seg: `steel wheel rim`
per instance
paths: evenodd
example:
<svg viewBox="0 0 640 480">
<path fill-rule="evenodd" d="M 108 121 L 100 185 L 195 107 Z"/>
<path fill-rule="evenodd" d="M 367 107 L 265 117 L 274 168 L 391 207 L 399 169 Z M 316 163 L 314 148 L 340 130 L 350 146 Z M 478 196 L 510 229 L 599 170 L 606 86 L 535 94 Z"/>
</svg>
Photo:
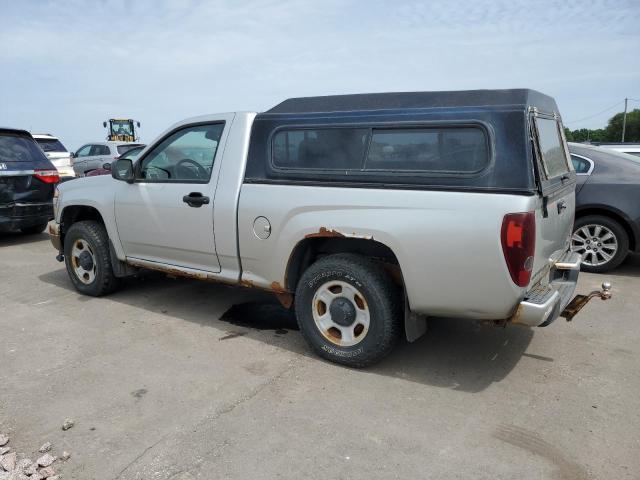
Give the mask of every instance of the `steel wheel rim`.
<svg viewBox="0 0 640 480">
<path fill-rule="evenodd" d="M 370 324 L 370 314 L 368 305 L 363 294 L 354 286 L 346 282 L 336 280 L 327 282 L 320 286 L 314 295 L 312 302 L 313 319 L 316 327 L 326 339 L 335 345 L 343 347 L 353 346 L 363 341 L 367 334 Z M 344 305 L 349 303 L 354 312 L 353 324 L 348 325 L 340 324 L 333 318 L 331 305 L 338 299 Z"/>
<path fill-rule="evenodd" d="M 573 233 L 571 243 L 573 251 L 583 255 L 583 264 L 594 267 L 603 265 L 611 261 L 617 253 L 619 247 L 617 238 L 614 232 L 605 226 L 597 224 L 588 224 L 579 228 Z"/>
<path fill-rule="evenodd" d="M 88 242 L 81 238 L 74 241 L 71 251 L 71 265 L 77 279 L 86 285 L 91 284 L 95 279 L 97 271 L 97 265 L 95 255 Z M 91 262 L 91 266 L 89 269 L 86 262 L 85 258 L 90 258 Z"/>
</svg>

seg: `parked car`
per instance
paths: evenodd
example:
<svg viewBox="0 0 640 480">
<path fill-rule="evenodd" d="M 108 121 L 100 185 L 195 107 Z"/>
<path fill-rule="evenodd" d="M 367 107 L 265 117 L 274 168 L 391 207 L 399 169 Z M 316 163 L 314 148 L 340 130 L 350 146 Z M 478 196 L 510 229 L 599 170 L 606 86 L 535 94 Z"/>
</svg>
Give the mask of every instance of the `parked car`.
<svg viewBox="0 0 640 480">
<path fill-rule="evenodd" d="M 576 202 L 576 215 L 572 240 L 572 249 L 583 256 L 582 269 L 585 271 L 599 273 L 610 271 L 622 263 L 630 251 L 640 252 L 640 158 L 606 149 L 583 144 L 569 143 L 572 162 L 577 175 Z"/>
<path fill-rule="evenodd" d="M 144 149 L 146 145 L 139 145 L 128 150 L 123 154 L 116 157 L 116 160 L 120 158 L 126 158 L 135 161 Z M 107 162 L 100 168 L 93 170 L 89 171 L 85 176 L 110 175 L 111 173 L 111 162 Z"/>
<path fill-rule="evenodd" d="M 72 164 L 71 158 L 71 154 L 60 141 L 58 138 L 50 134 L 33 134 L 32 136 L 48 158 L 56 168 L 58 170 L 61 182 L 74 178 L 75 174 Z"/>
<path fill-rule="evenodd" d="M 83 176 L 88 172 L 102 167 L 105 163 L 109 163 L 119 156 L 125 153 L 130 149 L 138 146 L 141 144 L 109 141 L 104 141 L 86 144 L 79 148 L 76 152 L 72 154 L 73 160 L 73 168 L 77 176 Z"/>
<path fill-rule="evenodd" d="M 55 185 L 59 180 L 59 175 L 57 170 L 38 145 L 29 132 L 23 130 L 8 128 L 0 128 L 0 231 L 5 231 L 17 229 L 27 234 L 39 233 L 44 230 L 49 220 L 53 218 L 53 206 L 52 202 Z"/>
<path fill-rule="evenodd" d="M 319 356 L 355 367 L 367 366 L 387 355 L 403 332 L 411 342 L 426 331 L 426 314 L 546 327 L 562 314 L 570 318 L 586 303 L 586 296 L 572 299 L 580 267 L 580 255 L 569 251 L 575 204 L 575 172 L 571 166 L 555 100 L 532 90 L 475 91 L 368 94 L 290 99 L 263 113 L 227 113 L 188 119 L 169 128 L 134 161 L 124 157 L 112 164 L 112 177 L 99 176 L 60 185 L 55 220 L 48 225 L 52 241 L 77 291 L 95 297 L 115 291 L 121 278 L 147 268 L 187 277 L 273 291 L 285 306 L 293 305 L 302 334 Z"/>
<path fill-rule="evenodd" d="M 596 142 L 591 144 L 605 149 L 628 154 L 638 157 L 640 157 L 640 144 L 636 143 L 620 142 L 613 142 L 609 143 L 601 142 Z"/>
</svg>

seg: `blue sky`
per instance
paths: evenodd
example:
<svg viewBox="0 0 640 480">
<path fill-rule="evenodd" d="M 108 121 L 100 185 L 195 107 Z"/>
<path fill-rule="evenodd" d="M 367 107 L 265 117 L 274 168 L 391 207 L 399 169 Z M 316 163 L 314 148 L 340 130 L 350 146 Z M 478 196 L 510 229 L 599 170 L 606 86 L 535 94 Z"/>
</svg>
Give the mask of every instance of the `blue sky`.
<svg viewBox="0 0 640 480">
<path fill-rule="evenodd" d="M 142 121 L 142 140 L 148 142 L 175 121 L 194 115 L 235 110 L 262 111 L 288 97 L 362 92 L 531 87 L 554 96 L 569 128 L 603 126 L 610 115 L 621 110 L 623 97 L 640 98 L 640 0 L 546 1 L 524 0 L 472 1 L 290 0 L 164 1 L 122 0 L 85 2 L 78 0 L 36 1 L 0 0 L 0 124 L 56 134 L 71 148 L 105 137 L 102 121 L 113 116 L 131 117 Z M 621 105 L 594 117 L 582 120 L 617 103 Z M 630 108 L 640 108 L 640 102 L 630 103 Z"/>
</svg>

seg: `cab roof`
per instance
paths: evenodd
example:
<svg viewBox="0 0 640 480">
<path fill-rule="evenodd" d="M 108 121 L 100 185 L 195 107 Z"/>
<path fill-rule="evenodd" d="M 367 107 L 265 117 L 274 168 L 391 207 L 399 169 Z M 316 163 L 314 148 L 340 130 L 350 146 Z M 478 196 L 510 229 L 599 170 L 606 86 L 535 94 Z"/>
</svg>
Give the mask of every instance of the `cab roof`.
<svg viewBox="0 0 640 480">
<path fill-rule="evenodd" d="M 377 93 L 290 98 L 263 113 L 268 114 L 316 113 L 363 111 L 384 110 L 395 110 L 462 107 L 504 107 L 508 106 L 525 109 L 529 107 L 536 107 L 540 110 L 548 113 L 557 112 L 557 107 L 553 98 L 534 90 L 528 89 L 503 89 L 499 90 L 435 91 L 431 92 L 411 92 Z"/>
</svg>

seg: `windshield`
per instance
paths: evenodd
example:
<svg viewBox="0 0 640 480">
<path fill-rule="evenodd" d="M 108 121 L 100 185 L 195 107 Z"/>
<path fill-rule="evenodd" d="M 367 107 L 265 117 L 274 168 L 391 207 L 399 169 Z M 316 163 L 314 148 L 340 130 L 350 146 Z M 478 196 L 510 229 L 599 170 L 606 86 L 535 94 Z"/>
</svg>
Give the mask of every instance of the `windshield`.
<svg viewBox="0 0 640 480">
<path fill-rule="evenodd" d="M 37 146 L 35 142 L 26 136 L 18 136 L 10 134 L 4 134 L 0 133 L 0 162 L 28 162 L 45 158 L 43 153 Z"/>
<path fill-rule="evenodd" d="M 111 120 L 111 129 L 113 134 L 118 135 L 132 135 L 132 127 L 131 123 L 127 120 Z"/>
<path fill-rule="evenodd" d="M 41 148 L 45 152 L 67 152 L 66 148 L 63 145 L 58 139 L 52 139 L 36 138 L 36 141 Z"/>
<path fill-rule="evenodd" d="M 118 145 L 117 148 L 118 154 L 122 155 L 127 152 L 135 148 L 141 147 L 141 145 L 137 144 L 126 144 L 122 145 Z"/>
<path fill-rule="evenodd" d="M 126 158 L 131 160 L 134 161 L 137 159 L 144 148 L 144 146 L 140 146 L 138 147 L 134 147 L 130 149 L 127 150 L 125 154 L 122 155 L 122 158 Z"/>
</svg>

